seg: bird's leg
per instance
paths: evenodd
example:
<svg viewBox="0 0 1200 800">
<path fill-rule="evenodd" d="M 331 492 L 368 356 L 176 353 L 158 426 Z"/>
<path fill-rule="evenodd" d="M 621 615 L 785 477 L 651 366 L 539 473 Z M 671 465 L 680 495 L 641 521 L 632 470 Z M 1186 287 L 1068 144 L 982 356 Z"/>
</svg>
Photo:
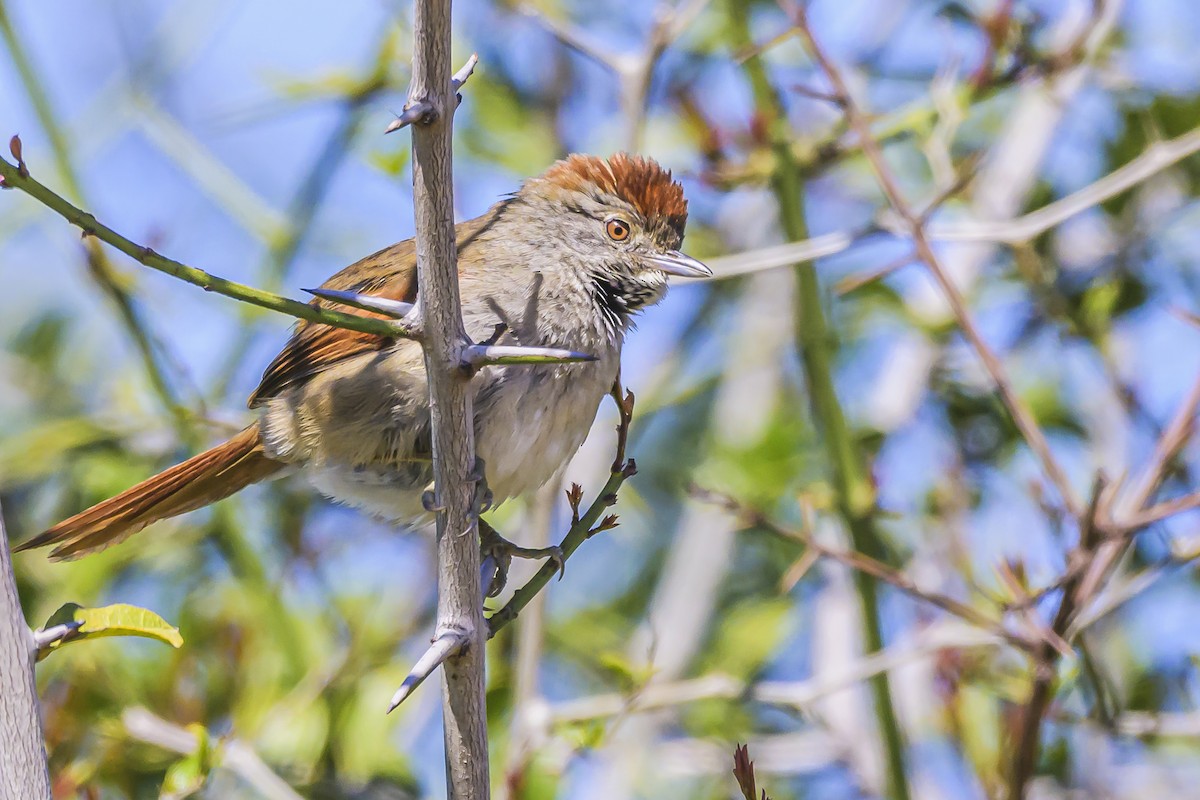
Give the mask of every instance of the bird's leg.
<svg viewBox="0 0 1200 800">
<path fill-rule="evenodd" d="M 487 597 L 495 597 L 503 590 L 507 581 L 507 574 L 513 558 L 539 559 L 548 558 L 557 565 L 561 577 L 565 564 L 561 548 L 557 546 L 538 548 L 528 548 L 517 545 L 504 538 L 487 522 L 480 517 L 478 521 L 481 547 L 481 561 L 491 557 L 496 565 L 495 573 L 486 593 Z M 477 515 L 489 509 L 492 501 L 492 493 L 487 486 L 484 461 L 477 457 L 475 469 L 472 476 L 476 481 L 475 508 Z"/>
</svg>

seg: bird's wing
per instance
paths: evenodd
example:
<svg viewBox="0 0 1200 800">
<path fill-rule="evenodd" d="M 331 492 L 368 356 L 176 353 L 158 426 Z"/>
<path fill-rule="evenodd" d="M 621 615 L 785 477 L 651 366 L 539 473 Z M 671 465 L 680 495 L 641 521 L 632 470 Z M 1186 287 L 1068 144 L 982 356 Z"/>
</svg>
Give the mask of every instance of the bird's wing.
<svg viewBox="0 0 1200 800">
<path fill-rule="evenodd" d="M 393 338 L 343 329 L 307 321 L 300 321 L 287 344 L 266 369 L 259 385 L 249 398 L 248 405 L 252 408 L 344 359 L 389 346 Z M 321 288 L 355 292 L 411 303 L 416 302 L 417 286 L 415 242 L 409 239 L 379 251 L 342 270 L 323 283 Z M 457 246 L 460 257 L 498 219 L 507 203 L 500 203 L 480 217 L 456 225 Z M 347 307 L 322 299 L 313 299 L 312 306 L 348 311 Z M 381 318 L 386 316 L 355 308 L 351 313 Z"/>
</svg>

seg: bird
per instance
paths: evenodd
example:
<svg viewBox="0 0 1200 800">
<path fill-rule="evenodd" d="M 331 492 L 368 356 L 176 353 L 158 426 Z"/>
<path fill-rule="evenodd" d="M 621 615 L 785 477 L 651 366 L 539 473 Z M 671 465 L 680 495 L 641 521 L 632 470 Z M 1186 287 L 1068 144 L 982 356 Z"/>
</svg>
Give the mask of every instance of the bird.
<svg viewBox="0 0 1200 800">
<path fill-rule="evenodd" d="M 670 276 L 697 278 L 713 274 L 704 264 L 680 251 L 688 214 L 683 187 L 652 158 L 620 153 L 608 157 L 574 154 L 556 162 L 476 218 L 455 225 L 458 272 L 464 328 L 472 340 L 530 347 L 560 348 L 590 355 L 590 362 L 537 365 L 488 365 L 472 379 L 475 442 L 494 504 L 536 490 L 556 474 L 582 445 L 603 399 L 618 376 L 622 346 L 638 314 L 664 297 Z M 248 400 L 257 420 L 231 438 L 63 521 L 17 546 L 17 551 L 53 545 L 51 560 L 72 560 L 113 546 L 153 523 L 217 502 L 252 484 L 298 472 L 327 497 L 392 523 L 410 525 L 429 515 L 423 493 L 433 480 L 428 387 L 420 342 L 300 321 Z M 370 316 L 388 316 L 378 308 L 406 308 L 418 300 L 415 242 L 408 238 L 340 270 L 315 291 L 314 306 L 328 308 L 351 305 Z"/>
</svg>

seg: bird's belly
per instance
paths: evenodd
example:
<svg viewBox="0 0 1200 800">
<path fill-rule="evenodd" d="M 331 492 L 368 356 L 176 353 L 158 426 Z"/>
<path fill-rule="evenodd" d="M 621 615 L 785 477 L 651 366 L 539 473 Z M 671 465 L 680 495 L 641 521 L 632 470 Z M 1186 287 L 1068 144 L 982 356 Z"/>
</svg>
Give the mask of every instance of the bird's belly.
<svg viewBox="0 0 1200 800">
<path fill-rule="evenodd" d="M 518 386 L 508 386 L 490 396 L 482 392 L 479 400 L 476 448 L 478 456 L 484 460 L 488 482 L 497 502 L 538 489 L 554 476 L 576 453 L 589 432 L 599 404 L 615 378 L 617 368 L 601 363 L 573 367 L 570 377 L 537 376 L 528 368 L 515 379 Z"/>
<path fill-rule="evenodd" d="M 489 369 L 479 376 L 474 400 L 476 452 L 485 463 L 486 478 L 496 503 L 540 488 L 575 454 L 587 436 L 599 404 L 616 377 L 618 357 L 597 362 L 556 368 L 523 366 Z M 349 465 L 334 459 L 322 458 L 306 463 L 301 470 L 322 494 L 394 523 L 415 524 L 429 519 L 422 505 L 420 496 L 433 479 L 431 463 Z"/>
</svg>

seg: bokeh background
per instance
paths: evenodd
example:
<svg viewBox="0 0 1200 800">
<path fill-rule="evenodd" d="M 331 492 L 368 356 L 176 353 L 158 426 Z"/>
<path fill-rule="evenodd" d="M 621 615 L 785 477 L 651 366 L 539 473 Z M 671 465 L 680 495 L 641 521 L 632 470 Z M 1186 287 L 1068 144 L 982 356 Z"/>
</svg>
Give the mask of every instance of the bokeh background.
<svg viewBox="0 0 1200 800">
<path fill-rule="evenodd" d="M 921 800 L 1003 797 L 1018 720 L 1036 670 L 1025 653 L 883 581 L 878 592 L 884 656 L 864 656 L 860 597 L 851 570 L 695 494 L 700 485 L 835 549 L 849 547 L 799 351 L 798 272 L 771 248 L 783 242 L 768 112 L 749 80 L 758 64 L 783 102 L 809 236 L 837 251 L 816 260 L 838 400 L 878 498 L 871 514 L 886 546 L 878 555 L 926 591 L 947 594 L 1024 632 L 1043 629 L 1062 599 L 1055 587 L 1079 535 L 929 277 L 895 227 L 866 160 L 779 4 L 746 0 L 459 2 L 455 3 L 457 61 L 476 50 L 482 59 L 456 118 L 455 209 L 468 219 L 567 152 L 643 151 L 676 170 L 691 201 L 687 251 L 714 264 L 717 280 L 680 286 L 644 316 L 626 348 L 624 380 L 639 398 L 630 447 L 642 470 L 621 492 L 619 527 L 587 542 L 540 603 L 493 641 L 487 657 L 495 793 L 504 798 L 721 798 L 733 796 L 732 747 L 746 740 L 772 798 L 883 797 L 887 732 L 864 679 L 889 676 L 910 793 Z M 1200 374 L 1197 161 L 1180 156 L 1200 149 L 1200 11 L 1188 0 L 814 0 L 811 25 L 865 104 L 903 189 L 936 231 L 973 231 L 997 219 L 1006 235 L 936 245 L 1081 499 L 1100 469 L 1113 481 L 1138 475 Z M 439 694 L 430 684 L 390 717 L 382 710 L 433 629 L 433 549 L 428 532 L 400 533 L 328 503 L 291 478 L 166 523 L 82 563 L 52 564 L 37 552 L 15 563 L 29 620 L 37 625 L 62 603 L 137 602 L 180 626 L 184 648 L 115 638 L 68 647 L 37 667 L 58 797 L 112 798 L 173 796 L 357 798 L 443 797 Z M 212 273 L 291 294 L 413 231 L 407 134 L 381 135 L 405 99 L 412 4 L 371 0 L 331 3 L 0 0 L 0 134 L 20 133 L 32 174 L 138 242 Z M 81 240 L 77 231 L 18 191 L 0 194 L 0 496 L 10 539 L 21 539 L 238 429 L 250 419 L 242 401 L 287 333 L 289 320 L 206 294 Z M 1152 525 L 1083 616 L 1069 656 L 1059 657 L 1032 797 L 1193 797 L 1200 782 L 1200 598 L 1194 513 Z M 500 509 L 493 519 L 511 538 L 531 542 L 562 536 L 568 511 L 559 486 Z M 612 458 L 615 410 L 608 403 L 565 479 L 597 492 Z M 1095 182 L 1167 140 L 1184 143 L 1119 193 L 1101 194 Z M 1167 464 L 1160 499 L 1188 493 L 1200 454 L 1189 442 Z M 1085 203 L 1018 233 L 1009 222 L 1082 190 Z M 226 743 L 213 759 L 197 759 L 181 731 Z"/>
</svg>

